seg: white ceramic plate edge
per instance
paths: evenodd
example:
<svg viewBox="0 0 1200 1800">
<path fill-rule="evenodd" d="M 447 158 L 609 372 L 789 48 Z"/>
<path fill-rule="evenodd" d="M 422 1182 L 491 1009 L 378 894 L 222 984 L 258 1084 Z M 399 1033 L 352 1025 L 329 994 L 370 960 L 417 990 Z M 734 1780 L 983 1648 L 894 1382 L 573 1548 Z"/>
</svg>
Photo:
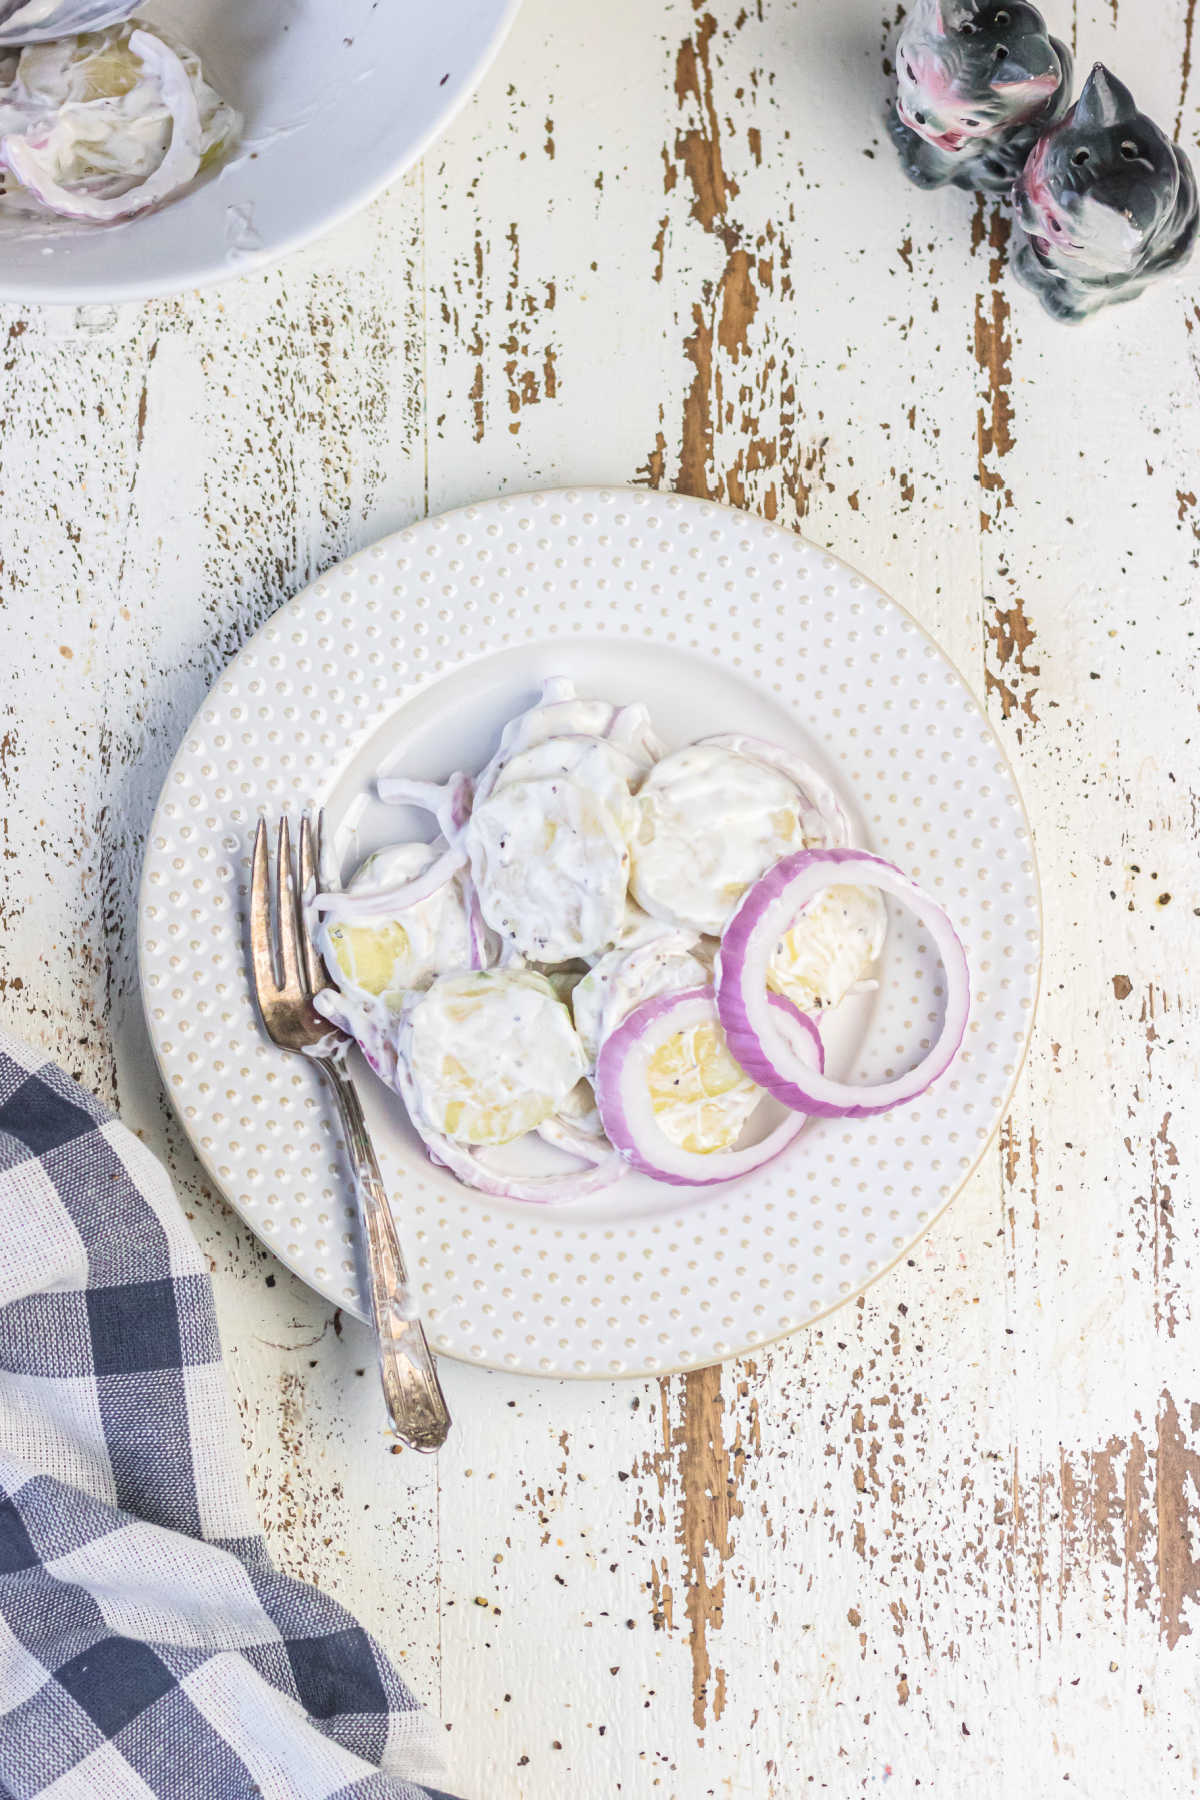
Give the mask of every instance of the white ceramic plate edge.
<svg viewBox="0 0 1200 1800">
<path fill-rule="evenodd" d="M 899 1249 L 847 1292 L 782 1330 L 766 1331 L 752 1343 L 733 1347 L 715 1361 L 753 1354 L 813 1324 L 820 1324 L 868 1291 L 905 1260 L 947 1212 L 993 1148 L 1024 1070 L 1040 997 L 1044 966 L 1044 904 L 1034 836 L 1012 763 L 971 683 L 913 613 L 845 559 L 797 534 L 788 533 L 817 554 L 828 555 L 871 590 L 881 593 L 962 685 L 986 725 L 992 745 L 1009 778 L 1028 843 L 1032 886 L 1036 903 L 1037 951 L 1032 1000 L 1026 1019 L 1024 1038 L 990 1132 L 943 1198 Z M 545 1378 L 580 1380 L 639 1379 L 688 1371 L 707 1364 L 678 1359 L 659 1359 L 651 1366 L 631 1366 L 614 1373 L 557 1367 Z M 647 490 L 579 486 L 529 490 L 496 496 L 516 504 L 527 501 L 574 503 L 628 494 L 641 500 L 647 498 Z M 143 864 L 137 904 L 139 981 L 155 1063 L 168 1096 L 171 1092 L 168 1069 L 147 1012 L 144 914 L 147 901 L 147 855 Z M 185 1133 L 216 1190 L 241 1217 L 245 1217 L 226 1195 L 214 1158 L 201 1149 L 181 1119 Z M 300 1259 L 290 1257 L 278 1243 L 267 1240 L 267 1247 L 290 1272 L 309 1285 L 313 1284 Z M 430 520 L 420 519 L 355 552 L 349 562 L 372 550 L 387 547 Z M 484 1355 L 458 1359 L 502 1373 L 541 1374 L 530 1368 L 517 1369 Z M 718 502 L 698 501 L 713 513 L 759 525 L 770 523 Z M 166 775 L 159 804 L 166 794 L 176 770 L 187 761 L 188 728 Z M 460 517 L 467 518 L 493 502 L 471 502 L 437 516 L 448 525 Z M 228 664 L 219 679 L 231 673 L 256 644 L 257 632 Z M 347 1301 L 329 1301 L 362 1319 L 362 1311 Z M 279 608 L 273 618 L 309 590 L 305 587 Z M 340 565 L 334 565 L 315 581 L 330 581 Z M 438 1355 L 455 1355 L 451 1350 L 439 1347 Z M 147 840 L 153 838 L 158 807 Z M 251 1219 L 244 1220 L 254 1232 L 261 1237 Z"/>
</svg>

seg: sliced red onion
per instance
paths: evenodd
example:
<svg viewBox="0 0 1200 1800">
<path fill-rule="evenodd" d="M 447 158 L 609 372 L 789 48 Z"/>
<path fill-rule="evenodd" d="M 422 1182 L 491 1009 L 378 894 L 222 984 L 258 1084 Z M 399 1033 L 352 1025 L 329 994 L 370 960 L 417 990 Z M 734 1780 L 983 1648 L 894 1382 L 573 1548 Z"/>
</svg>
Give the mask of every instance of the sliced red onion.
<svg viewBox="0 0 1200 1800">
<path fill-rule="evenodd" d="M 501 733 L 500 754 L 504 757 L 553 737 L 565 735 L 607 736 L 618 709 L 610 702 L 599 699 L 583 699 L 574 694 L 573 684 L 565 683 L 570 692 L 560 691 L 557 697 L 549 698 L 553 684 L 547 683 L 543 690 L 543 699 L 533 708 L 511 720 Z"/>
<path fill-rule="evenodd" d="M 470 967 L 474 970 L 485 970 L 491 966 L 491 946 L 488 929 L 484 920 L 474 882 L 469 873 L 465 871 L 460 877 L 466 906 L 468 938 L 470 949 Z"/>
<path fill-rule="evenodd" d="M 583 1199 L 612 1185 L 628 1175 L 628 1167 L 615 1150 L 599 1161 L 578 1171 L 522 1176 L 489 1162 L 485 1150 L 453 1144 L 449 1139 L 432 1140 L 426 1135 L 427 1127 L 418 1123 L 416 1128 L 426 1142 L 434 1159 L 443 1163 L 460 1181 L 480 1191 L 499 1198 L 540 1205 L 565 1204 Z"/>
<path fill-rule="evenodd" d="M 849 823 L 840 800 L 828 780 L 801 757 L 783 747 L 752 735 L 740 734 L 716 734 L 699 741 L 729 751 L 770 767 L 785 775 L 798 789 L 806 805 L 801 821 L 806 839 L 831 847 L 847 845 L 850 841 Z"/>
<path fill-rule="evenodd" d="M 758 1144 L 702 1154 L 681 1149 L 662 1131 L 651 1106 L 645 1075 L 648 1059 L 667 1037 L 718 1016 L 713 989 L 704 987 L 654 997 L 638 1005 L 605 1041 L 599 1053 L 595 1078 L 597 1105 L 608 1137 L 631 1166 L 654 1179 L 679 1186 L 710 1186 L 750 1174 L 788 1148 L 806 1120 L 796 1111 Z M 789 1014 L 785 1037 L 798 1057 L 806 1050 L 815 1070 L 823 1067 L 823 1047 L 815 1024 L 782 997 L 773 996 Z"/>
<path fill-rule="evenodd" d="M 351 1003 L 334 988 L 327 988 L 314 995 L 313 1004 L 316 1011 L 338 1029 L 356 1042 L 370 1068 L 388 1086 L 394 1088 L 397 1060 L 395 1019 L 375 998 L 367 997 Z"/>
<path fill-rule="evenodd" d="M 810 1015 L 804 1013 L 790 997 L 773 990 L 768 993 L 769 1004 L 775 1011 L 775 1023 L 787 1040 L 793 1051 L 807 1066 L 813 1056 L 814 1040 L 818 1059 L 815 1067 L 823 1072 L 825 1065 L 825 1054 L 817 1023 Z"/>
<path fill-rule="evenodd" d="M 379 799 L 389 805 L 410 805 L 433 814 L 444 837 L 452 843 L 467 822 L 471 812 L 472 785 L 469 777 L 461 772 L 455 772 L 444 785 L 388 775 L 378 777 L 376 786 Z"/>
<path fill-rule="evenodd" d="M 435 1129 L 423 1115 L 416 1086 L 402 1059 L 397 1065 L 392 1084 L 404 1102 L 412 1124 L 426 1146 L 432 1160 L 446 1167 L 462 1183 L 492 1196 L 542 1205 L 579 1200 L 621 1179 L 628 1171 L 621 1158 L 612 1150 L 600 1161 L 580 1170 L 561 1173 L 524 1176 L 492 1165 L 478 1147 L 456 1143 Z M 572 1148 L 572 1154 L 583 1155 Z"/>
<path fill-rule="evenodd" d="M 717 1004 L 732 1054 L 749 1076 L 778 1099 L 799 1112 L 835 1117 L 867 1117 L 914 1100 L 946 1071 L 962 1043 L 970 1008 L 970 976 L 964 949 L 946 914 L 903 873 L 878 857 L 850 848 L 804 850 L 782 860 L 747 892 L 725 930 L 715 968 Z M 841 883 L 875 887 L 907 907 L 927 929 L 945 969 L 946 1009 L 942 1027 L 932 1047 L 911 1071 L 867 1089 L 839 1082 L 805 1065 L 772 1013 L 766 973 L 777 945 L 802 909 L 827 887 Z"/>
<path fill-rule="evenodd" d="M 443 784 L 423 781 L 394 775 L 381 775 L 377 778 L 376 787 L 379 799 L 387 805 L 411 805 L 435 815 L 445 800 L 446 789 Z"/>
<path fill-rule="evenodd" d="M 466 774 L 457 771 L 448 781 L 444 821 L 441 813 L 436 816 L 444 834 L 450 842 L 464 828 L 470 816 L 472 801 L 472 782 Z"/>
<path fill-rule="evenodd" d="M 626 951 L 622 946 L 598 957 L 572 997 L 576 1027 L 589 1059 L 620 1021 L 646 998 L 668 991 L 689 991 L 708 982 L 708 969 L 696 954 L 696 935 L 654 922 L 654 935 Z"/>
<path fill-rule="evenodd" d="M 490 795 L 502 770 L 511 758 L 550 739 L 564 736 L 606 738 L 619 711 L 612 703 L 601 700 L 586 700 L 577 698 L 573 682 L 564 677 L 552 677 L 543 683 L 541 698 L 535 706 L 510 720 L 502 731 L 498 748 L 477 778 L 474 802 L 479 805 Z"/>
<path fill-rule="evenodd" d="M 339 923 L 367 923 L 394 918 L 396 914 L 432 896 L 466 865 L 466 852 L 451 845 L 439 854 L 422 873 L 404 882 L 376 888 L 366 887 L 317 893 L 312 903 L 317 913 L 331 913 Z"/>
<path fill-rule="evenodd" d="M 129 40 L 129 49 L 150 73 L 158 78 L 164 104 L 172 118 L 171 138 L 159 166 L 142 182 L 120 195 L 103 197 L 58 183 L 42 164 L 38 153 L 48 139 L 49 124 L 42 128 L 45 135 L 39 136 L 37 126 L 25 134 L 13 133 L 0 140 L 0 164 L 6 165 L 24 188 L 49 209 L 62 216 L 101 224 L 125 220 L 166 200 L 194 179 L 200 168 L 203 154 L 203 129 L 196 92 L 180 57 L 161 39 L 148 31 L 134 30 Z"/>
<path fill-rule="evenodd" d="M 609 727 L 605 735 L 609 741 L 625 749 L 643 763 L 650 765 L 662 759 L 666 752 L 665 746 L 654 731 L 648 709 L 642 703 L 634 703 L 622 707 L 615 711 Z"/>
<path fill-rule="evenodd" d="M 575 1156 L 586 1163 L 599 1165 L 606 1162 L 613 1154 L 613 1146 L 605 1136 L 591 1131 L 559 1114 L 543 1122 L 537 1129 L 537 1134 L 548 1144 Z"/>
<path fill-rule="evenodd" d="M 570 677 L 551 677 L 544 681 L 537 704 L 508 722 L 502 732 L 497 750 L 477 778 L 475 800 L 478 805 L 490 795 L 507 763 L 519 754 L 549 740 L 591 738 L 607 740 L 627 753 L 640 770 L 660 759 L 665 749 L 653 731 L 647 709 L 641 703 L 619 707 L 605 700 L 580 698 Z"/>
</svg>

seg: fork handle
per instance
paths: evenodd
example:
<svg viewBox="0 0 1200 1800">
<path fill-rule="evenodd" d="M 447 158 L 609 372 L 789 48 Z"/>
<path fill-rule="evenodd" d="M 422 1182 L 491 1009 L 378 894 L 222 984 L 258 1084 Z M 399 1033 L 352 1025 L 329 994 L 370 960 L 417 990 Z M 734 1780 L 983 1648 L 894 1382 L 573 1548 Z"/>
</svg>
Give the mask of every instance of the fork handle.
<svg viewBox="0 0 1200 1800">
<path fill-rule="evenodd" d="M 355 1179 L 355 1186 L 366 1251 L 368 1288 L 384 1396 L 391 1428 L 396 1437 L 413 1449 L 426 1453 L 435 1451 L 447 1440 L 450 1418 L 426 1336 L 415 1307 L 391 1209 L 354 1083 L 335 1062 L 321 1060 L 318 1064 L 333 1090 Z"/>
</svg>

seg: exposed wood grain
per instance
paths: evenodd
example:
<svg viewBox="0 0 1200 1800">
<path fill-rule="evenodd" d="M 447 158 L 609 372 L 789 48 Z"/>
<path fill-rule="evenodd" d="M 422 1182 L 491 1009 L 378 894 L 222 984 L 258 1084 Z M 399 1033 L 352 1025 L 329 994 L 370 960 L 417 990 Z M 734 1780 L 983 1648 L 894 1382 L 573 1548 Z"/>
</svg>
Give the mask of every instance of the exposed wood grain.
<svg viewBox="0 0 1200 1800">
<path fill-rule="evenodd" d="M 1188 507 L 1177 495 L 1173 530 L 1160 533 L 1162 425 L 1138 403 L 1153 364 L 1166 392 L 1177 382 L 1185 359 L 1185 299 L 1160 296 L 1157 319 L 1112 318 L 1094 335 L 1059 333 L 1035 310 L 1015 306 L 1004 264 L 994 261 L 982 307 L 1005 323 L 1003 352 L 980 357 L 994 411 L 998 369 L 1011 388 L 1003 437 L 987 445 L 1005 476 L 990 486 L 993 505 L 982 542 L 985 582 L 994 594 L 985 673 L 990 698 L 1045 815 L 1039 841 L 1050 892 L 1080 892 L 1090 931 L 1059 939 L 1060 982 L 1045 993 L 1039 1042 L 1009 1125 L 1005 1186 L 1037 1209 L 1033 1222 L 1042 1238 L 1047 1196 L 1086 1192 L 1110 1222 L 1112 1283 L 1093 1279 L 1086 1324 L 1099 1337 L 1119 1320 L 1121 1378 L 1107 1386 L 1111 1435 L 1078 1454 L 1065 1444 L 1041 1502 L 1060 1512 L 1063 1550 L 1055 1611 L 1061 1620 L 1081 1572 L 1107 1560 L 1122 1570 L 1121 1617 L 1147 1613 L 1170 1649 L 1192 1632 L 1195 1418 L 1182 1425 L 1174 1390 L 1190 1393 L 1195 1361 L 1173 1350 L 1190 1307 L 1175 1259 L 1195 1254 L 1176 1238 L 1177 1080 L 1190 1062 L 1171 1018 L 1195 998 L 1163 988 L 1150 972 L 1140 1007 L 1131 1006 L 1137 984 L 1119 967 L 1131 916 L 1139 914 L 1151 972 L 1174 966 L 1161 932 L 1174 895 L 1157 865 L 1159 844 L 1196 829 L 1173 790 L 1195 787 L 1196 764 L 1164 721 L 1151 719 L 1153 682 L 1127 659 L 1138 640 L 1156 662 L 1168 645 L 1190 668 L 1196 655 L 1169 589 L 1186 594 L 1194 562 L 1182 526 Z M 1082 1130 L 1060 1083 L 1090 1066 L 1069 991 L 1093 988 L 1097 997 L 1087 1010 L 1104 1045 L 1104 1099 L 1091 1129 Z M 1125 756 L 1128 727 L 1112 730 L 1112 705 L 1137 721 L 1132 765 Z M 1131 1123 L 1121 1139 L 1125 1168 L 1103 1123 L 1114 1115 Z M 1098 460 L 1091 452 L 1116 415 L 1127 420 Z M 1122 519 L 1119 550 L 1101 527 L 1105 514 Z M 1182 1126 L 1192 1161 L 1198 1140 L 1193 1111 Z M 1070 417 L 1070 429 L 1047 441 L 1045 420 Z M 1191 25 L 1185 18 L 1179 48 L 1186 79 Z M 1129 639 L 1128 601 L 1137 592 L 1136 640 Z M 1103 1204 L 1114 1182 L 1123 1193 L 1115 1209 Z M 1101 362 L 1107 376 L 1102 396 L 1095 376 Z M 1130 689 L 1141 689 L 1147 706 L 1131 703 Z M 1064 1269 L 1054 1284 L 1065 1307 Z M 1127 1063 L 1111 1046 L 1128 1043 Z"/>
<path fill-rule="evenodd" d="M 1200 1790 L 1194 1663 L 1200 1586 L 1200 1426 L 1194 1310 L 1200 1141 L 1195 752 L 1199 276 L 1078 333 L 1053 325 L 1007 275 L 1004 210 L 958 193 L 918 194 L 895 171 L 883 126 L 891 25 L 872 0 L 615 0 L 606 9 L 529 0 L 500 64 L 422 168 L 355 223 L 274 273 L 142 308 L 0 315 L 6 382 L 0 417 L 0 945 L 0 1014 L 114 1099 L 168 1160 L 213 1267 L 256 1499 L 278 1558 L 358 1608 L 445 1717 L 454 1786 L 501 1800 L 833 1794 L 1178 1795 Z M 985 1165 L 908 1260 L 841 1315 L 740 1365 L 632 1387 L 558 1387 L 447 1370 L 457 1432 L 437 1467 L 393 1453 L 380 1431 L 365 1334 L 290 1279 L 208 1190 L 157 1088 L 139 1019 L 130 907 L 147 824 L 170 757 L 210 680 L 264 617 L 321 567 L 404 520 L 499 488 L 621 479 L 711 495 L 802 528 L 881 579 L 935 633 L 984 698 L 1018 770 L 1036 828 L 1047 899 L 1047 962 L 1036 1044 L 1009 1118 Z M 1068 23 L 1081 64 L 1102 56 L 1194 144 L 1191 0 L 1153 9 L 1081 0 Z"/>
<path fill-rule="evenodd" d="M 1196 8 L 1196 0 L 1187 0 L 1187 8 L 1184 24 L 1184 36 L 1182 52 L 1180 60 L 1180 79 L 1179 104 L 1175 122 L 1174 136 L 1178 139 L 1182 131 L 1185 109 L 1187 105 L 1192 66 L 1193 44 Z"/>
</svg>

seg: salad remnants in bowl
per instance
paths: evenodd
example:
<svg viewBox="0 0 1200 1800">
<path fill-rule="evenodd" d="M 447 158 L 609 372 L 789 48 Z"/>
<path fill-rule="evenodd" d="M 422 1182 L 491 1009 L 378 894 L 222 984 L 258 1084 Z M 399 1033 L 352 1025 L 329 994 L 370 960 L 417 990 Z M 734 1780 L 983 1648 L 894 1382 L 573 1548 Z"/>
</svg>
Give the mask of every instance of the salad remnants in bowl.
<svg viewBox="0 0 1200 1800">
<path fill-rule="evenodd" d="M 241 132 L 241 118 L 206 80 L 198 57 L 157 27 L 129 22 L 34 44 L 0 56 L 0 162 L 4 206 L 96 225 L 123 221 L 172 199 L 229 152 Z"/>
<path fill-rule="evenodd" d="M 547 681 L 537 704 L 508 722 L 493 755 L 473 777 L 461 772 L 440 785 L 384 774 L 376 784 L 381 801 L 426 811 L 438 827 L 433 843 L 398 843 L 368 858 L 346 885 L 305 895 L 311 927 L 334 985 L 316 998 L 317 1009 L 356 1040 L 376 1074 L 399 1096 L 430 1157 L 468 1185 L 508 1199 L 541 1202 L 576 1200 L 634 1171 L 666 1185 L 703 1188 L 744 1177 L 788 1150 L 810 1117 L 870 1117 L 915 1099 L 951 1066 L 967 1026 L 971 991 L 965 954 L 947 914 L 896 867 L 852 845 L 848 814 L 828 780 L 790 750 L 747 735 L 712 736 L 672 752 L 658 739 L 646 708 L 581 697 L 569 680 Z M 888 928 L 887 902 L 909 914 L 942 962 L 940 1023 L 909 1069 L 867 1086 L 833 1079 L 826 1069 L 822 1027 L 850 996 L 873 987 Z M 534 1137 L 569 1155 L 572 1168 L 531 1174 L 513 1170 L 506 1148 Z"/>
</svg>

